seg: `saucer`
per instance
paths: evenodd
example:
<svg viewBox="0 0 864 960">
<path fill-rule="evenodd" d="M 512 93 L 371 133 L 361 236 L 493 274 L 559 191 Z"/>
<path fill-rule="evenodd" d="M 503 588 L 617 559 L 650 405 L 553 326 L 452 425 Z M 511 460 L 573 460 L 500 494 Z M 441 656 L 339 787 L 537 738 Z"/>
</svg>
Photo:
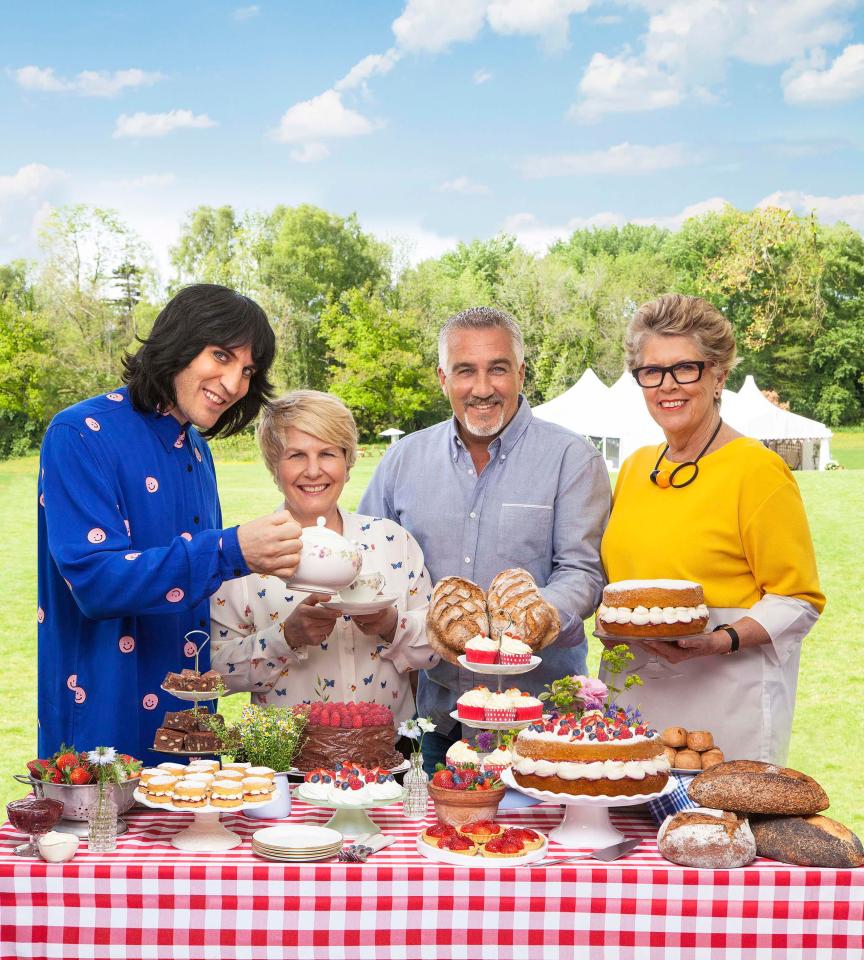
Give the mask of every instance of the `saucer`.
<svg viewBox="0 0 864 960">
<path fill-rule="evenodd" d="M 344 615 L 360 615 L 376 613 L 392 605 L 398 599 L 397 595 L 383 595 L 368 601 L 354 601 L 342 600 L 337 593 L 329 601 L 321 602 L 318 606 L 328 609 L 341 611 Z"/>
</svg>

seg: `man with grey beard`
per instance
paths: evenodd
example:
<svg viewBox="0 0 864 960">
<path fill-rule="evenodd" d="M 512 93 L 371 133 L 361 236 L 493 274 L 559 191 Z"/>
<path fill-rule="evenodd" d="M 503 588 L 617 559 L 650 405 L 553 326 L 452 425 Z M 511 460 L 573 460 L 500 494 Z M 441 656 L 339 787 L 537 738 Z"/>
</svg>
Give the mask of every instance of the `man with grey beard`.
<svg viewBox="0 0 864 960">
<path fill-rule="evenodd" d="M 422 547 L 432 584 L 452 574 L 475 581 L 484 591 L 500 570 L 519 566 L 532 574 L 544 598 L 557 608 L 562 626 L 558 640 L 543 651 L 541 666 L 519 678 L 519 689 L 538 694 L 547 683 L 568 674 L 585 674 L 587 645 L 582 621 L 596 610 L 605 580 L 599 554 L 600 541 L 610 513 L 610 481 L 600 453 L 586 440 L 564 428 L 535 418 L 522 392 L 525 373 L 523 336 L 515 319 L 505 312 L 477 306 L 449 318 L 440 332 L 438 378 L 454 414 L 451 419 L 405 437 L 387 451 L 359 505 L 360 513 L 393 519 L 412 533 Z M 451 744 L 463 737 L 461 725 L 450 716 L 460 695 L 482 680 L 444 661 L 419 675 L 418 715 L 432 717 L 437 729 L 423 740 L 424 765 L 430 775 Z"/>
</svg>

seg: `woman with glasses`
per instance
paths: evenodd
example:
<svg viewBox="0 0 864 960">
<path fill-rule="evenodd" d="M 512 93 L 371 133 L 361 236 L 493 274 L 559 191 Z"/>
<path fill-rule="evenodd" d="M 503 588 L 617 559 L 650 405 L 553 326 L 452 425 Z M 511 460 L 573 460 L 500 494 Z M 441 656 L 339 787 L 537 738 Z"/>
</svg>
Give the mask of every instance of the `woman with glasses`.
<svg viewBox="0 0 864 960">
<path fill-rule="evenodd" d="M 787 755 L 795 698 L 801 643 L 824 607 L 811 537 L 797 484 L 783 460 L 756 440 L 741 435 L 722 419 L 720 400 L 726 377 L 736 363 L 736 345 L 731 325 L 719 310 L 700 298 L 668 294 L 639 308 L 628 327 L 625 343 L 627 363 L 642 392 L 649 413 L 663 430 L 665 443 L 637 450 L 622 466 L 615 488 L 613 512 L 600 549 L 609 582 L 634 579 L 676 579 L 701 583 L 710 613 L 708 632 L 694 639 L 635 641 L 633 669 L 637 674 L 649 659 L 663 665 L 654 675 L 648 670 L 633 698 L 653 726 L 711 730 L 727 758 L 784 762 Z"/>
</svg>

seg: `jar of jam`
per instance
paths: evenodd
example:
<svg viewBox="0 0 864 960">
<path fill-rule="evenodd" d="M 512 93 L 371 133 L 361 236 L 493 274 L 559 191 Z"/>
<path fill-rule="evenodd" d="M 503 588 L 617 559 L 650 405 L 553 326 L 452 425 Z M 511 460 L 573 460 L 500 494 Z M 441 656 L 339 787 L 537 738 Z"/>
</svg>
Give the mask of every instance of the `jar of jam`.
<svg viewBox="0 0 864 960">
<path fill-rule="evenodd" d="M 65 805 L 59 800 L 30 796 L 7 803 L 7 815 L 13 828 L 29 835 L 29 842 L 16 848 L 15 853 L 20 856 L 31 857 L 39 857 L 36 841 L 38 837 L 52 830 L 59 820 Z"/>
</svg>

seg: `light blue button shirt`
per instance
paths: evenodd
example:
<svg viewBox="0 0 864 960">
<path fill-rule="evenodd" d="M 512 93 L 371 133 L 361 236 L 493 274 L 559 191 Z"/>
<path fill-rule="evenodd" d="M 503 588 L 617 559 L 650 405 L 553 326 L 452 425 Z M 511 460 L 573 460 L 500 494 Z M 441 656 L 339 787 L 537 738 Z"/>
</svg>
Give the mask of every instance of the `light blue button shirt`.
<svg viewBox="0 0 864 960">
<path fill-rule="evenodd" d="M 479 476 L 452 419 L 407 436 L 388 449 L 361 501 L 359 512 L 393 519 L 409 530 L 421 545 L 433 584 L 449 574 L 471 579 L 486 591 L 493 577 L 506 568 L 521 567 L 532 574 L 545 598 L 558 609 L 562 626 L 558 641 L 542 652 L 543 662 L 536 670 L 518 677 L 518 687 L 536 694 L 556 678 L 586 671 L 586 642 L 582 623 L 598 606 L 605 580 L 599 554 L 601 537 L 609 518 L 611 492 L 607 470 L 598 451 L 585 439 L 561 427 L 535 418 L 522 396 L 516 413 L 503 432 L 489 444 L 490 460 Z M 455 725 L 449 715 L 462 692 L 488 680 L 444 662 L 421 675 L 417 700 L 419 715 L 432 717 L 442 733 Z"/>
</svg>

